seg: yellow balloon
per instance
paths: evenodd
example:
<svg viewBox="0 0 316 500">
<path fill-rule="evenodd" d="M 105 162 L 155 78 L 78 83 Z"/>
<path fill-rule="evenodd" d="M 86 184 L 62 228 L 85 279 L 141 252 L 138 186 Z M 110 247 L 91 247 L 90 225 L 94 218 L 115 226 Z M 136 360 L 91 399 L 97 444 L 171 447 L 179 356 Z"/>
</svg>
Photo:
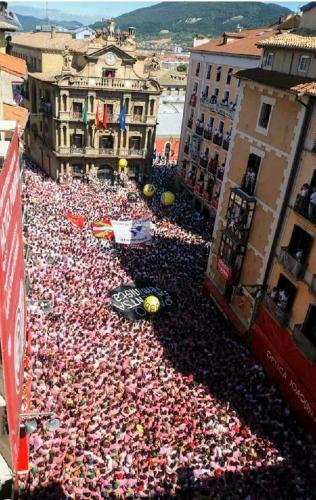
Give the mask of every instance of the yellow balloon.
<svg viewBox="0 0 316 500">
<path fill-rule="evenodd" d="M 168 192 L 164 192 L 161 196 L 161 200 L 162 204 L 166 206 L 170 206 L 174 203 L 175 199 L 175 196 L 173 192 L 167 191 Z"/>
<path fill-rule="evenodd" d="M 121 159 L 119 159 L 118 166 L 121 168 L 126 168 L 128 164 L 127 160 L 123 158 Z"/>
<path fill-rule="evenodd" d="M 152 313 L 157 313 L 160 307 L 160 302 L 158 298 L 156 296 L 150 295 L 151 296 L 147 296 L 144 302 L 144 308 L 147 312 Z"/>
<path fill-rule="evenodd" d="M 151 184 L 146 184 L 143 189 L 143 192 L 146 197 L 150 197 L 154 196 L 155 192 L 155 187 Z"/>
</svg>

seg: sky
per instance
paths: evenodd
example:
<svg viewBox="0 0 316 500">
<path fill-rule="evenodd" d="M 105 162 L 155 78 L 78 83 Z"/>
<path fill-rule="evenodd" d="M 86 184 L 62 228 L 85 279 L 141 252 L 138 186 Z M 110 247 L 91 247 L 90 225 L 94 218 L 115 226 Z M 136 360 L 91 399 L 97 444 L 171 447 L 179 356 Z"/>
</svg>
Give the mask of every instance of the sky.
<svg viewBox="0 0 316 500">
<path fill-rule="evenodd" d="M 73 20 L 77 20 L 85 24 L 89 24 L 95 21 L 103 18 L 116 17 L 122 14 L 136 9 L 150 6 L 160 2 L 128 1 L 113 0 L 109 1 L 65 1 L 61 0 L 55 1 L 36 0 L 18 1 L 9 2 L 9 6 L 18 14 L 35 16 L 46 19 L 46 5 L 47 5 L 49 17 L 58 20 L 62 19 Z M 308 2 L 292 2 L 276 1 L 275 3 L 289 8 L 292 10 L 298 10 L 300 7 Z"/>
</svg>

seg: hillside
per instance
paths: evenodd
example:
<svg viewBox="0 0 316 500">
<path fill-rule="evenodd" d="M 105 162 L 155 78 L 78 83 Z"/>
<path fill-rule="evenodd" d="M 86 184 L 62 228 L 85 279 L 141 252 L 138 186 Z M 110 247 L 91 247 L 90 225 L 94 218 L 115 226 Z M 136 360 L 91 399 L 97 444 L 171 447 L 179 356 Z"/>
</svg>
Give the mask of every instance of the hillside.
<svg viewBox="0 0 316 500">
<path fill-rule="evenodd" d="M 129 13 L 119 16 L 116 20 L 120 28 L 124 30 L 130 26 L 134 26 L 140 39 L 154 38 L 159 36 L 161 30 L 168 30 L 173 40 L 191 40 L 195 33 L 202 33 L 213 37 L 220 35 L 225 31 L 235 31 L 238 24 L 245 28 L 251 28 L 267 26 L 277 21 L 279 17 L 288 15 L 291 11 L 284 7 L 272 3 L 270 4 L 258 2 L 164 2 L 149 7 L 138 9 Z M 103 26 L 102 22 L 91 25 L 95 28 L 99 28 Z"/>
<path fill-rule="evenodd" d="M 31 16 L 27 16 L 19 14 L 17 14 L 17 18 L 18 18 L 20 22 L 22 27 L 22 31 L 28 32 L 35 30 L 36 26 L 41 25 L 47 25 L 45 24 L 55 25 L 60 26 L 67 29 L 75 29 L 83 25 L 79 22 L 75 21 L 61 21 L 53 20 L 49 19 L 48 23 L 47 20 Z"/>
</svg>

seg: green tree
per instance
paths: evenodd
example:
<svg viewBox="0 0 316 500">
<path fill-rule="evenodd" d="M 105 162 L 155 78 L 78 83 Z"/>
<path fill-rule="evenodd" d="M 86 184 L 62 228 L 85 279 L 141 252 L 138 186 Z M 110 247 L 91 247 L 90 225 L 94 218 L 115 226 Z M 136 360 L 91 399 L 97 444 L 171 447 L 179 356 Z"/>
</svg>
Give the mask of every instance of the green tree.
<svg viewBox="0 0 316 500">
<path fill-rule="evenodd" d="M 186 72 L 187 70 L 187 65 L 185 64 L 179 64 L 181 65 L 177 66 L 177 71 L 180 72 Z"/>
</svg>

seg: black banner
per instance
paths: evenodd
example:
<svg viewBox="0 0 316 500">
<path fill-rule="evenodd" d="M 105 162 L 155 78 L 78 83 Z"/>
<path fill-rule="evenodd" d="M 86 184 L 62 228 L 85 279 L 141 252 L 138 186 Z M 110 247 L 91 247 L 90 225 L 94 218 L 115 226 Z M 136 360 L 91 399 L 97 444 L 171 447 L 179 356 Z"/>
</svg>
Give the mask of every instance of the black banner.
<svg viewBox="0 0 316 500">
<path fill-rule="evenodd" d="M 128 202 L 133 203 L 137 202 L 139 198 L 137 194 L 138 193 L 130 192 L 127 194 L 127 198 Z"/>
<path fill-rule="evenodd" d="M 173 304 L 173 300 L 168 292 L 157 287 L 146 281 L 138 281 L 129 285 L 123 285 L 113 289 L 110 293 L 110 303 L 113 309 L 120 315 L 132 321 L 134 321 L 148 318 L 151 315 L 144 310 L 143 303 L 147 296 L 152 295 L 157 297 L 160 302 L 160 308 L 158 312 L 153 315 L 155 316 L 169 310 Z"/>
</svg>

